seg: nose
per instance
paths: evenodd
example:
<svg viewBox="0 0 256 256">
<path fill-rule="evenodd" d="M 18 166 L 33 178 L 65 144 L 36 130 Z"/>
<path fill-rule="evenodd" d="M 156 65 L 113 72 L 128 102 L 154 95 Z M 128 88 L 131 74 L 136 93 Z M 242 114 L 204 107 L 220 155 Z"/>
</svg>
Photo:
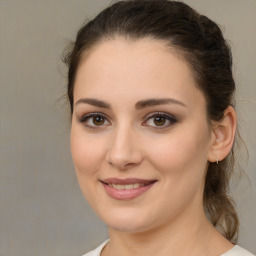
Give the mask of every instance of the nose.
<svg viewBox="0 0 256 256">
<path fill-rule="evenodd" d="M 138 137 L 134 131 L 132 131 L 132 129 L 128 127 L 125 127 L 121 128 L 121 126 L 118 130 L 118 127 L 115 132 L 113 130 L 113 135 L 110 140 L 110 145 L 106 155 L 106 160 L 109 164 L 118 169 L 123 170 L 133 166 L 137 166 L 138 165 L 142 162 L 143 156 L 142 152 L 138 144 Z"/>
</svg>

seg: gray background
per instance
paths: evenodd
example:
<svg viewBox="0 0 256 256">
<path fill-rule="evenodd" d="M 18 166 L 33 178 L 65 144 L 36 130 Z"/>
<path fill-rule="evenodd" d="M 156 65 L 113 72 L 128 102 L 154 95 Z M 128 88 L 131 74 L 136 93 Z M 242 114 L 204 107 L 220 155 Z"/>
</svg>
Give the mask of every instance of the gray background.
<svg viewBox="0 0 256 256">
<path fill-rule="evenodd" d="M 90 209 L 79 191 L 72 165 L 69 149 L 69 112 L 64 96 L 65 92 L 66 70 L 60 60 L 62 51 L 74 37 L 77 30 L 86 18 L 92 17 L 111 1 L 100 0 L 0 0 L 0 151 L 0 256 L 65 256 L 80 255 L 96 246 L 107 237 L 106 228 Z M 256 0 L 184 0 L 200 11 L 221 24 L 225 35 L 231 41 L 234 57 L 234 71 L 238 87 L 237 94 L 237 102 L 241 132 L 249 150 L 250 156 L 246 170 L 250 182 L 243 176 L 239 185 L 235 183 L 232 190 L 236 200 L 241 221 L 240 244 L 256 254 L 256 170 L 256 140 L 255 136 L 256 118 L 256 71 Z M 242 155 L 241 162 L 245 159 Z"/>
</svg>

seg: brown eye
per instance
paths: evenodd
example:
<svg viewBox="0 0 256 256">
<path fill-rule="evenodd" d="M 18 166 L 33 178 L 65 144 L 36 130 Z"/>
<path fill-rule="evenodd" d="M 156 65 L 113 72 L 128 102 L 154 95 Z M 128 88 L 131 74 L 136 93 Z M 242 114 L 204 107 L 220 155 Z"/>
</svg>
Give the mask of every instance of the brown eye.
<svg viewBox="0 0 256 256">
<path fill-rule="evenodd" d="M 88 114 L 87 114 L 80 119 L 79 122 L 83 123 L 86 127 L 96 129 L 94 128 L 99 128 L 103 127 L 108 126 L 111 124 L 108 120 L 103 114 L 99 113 L 90 113 Z"/>
<path fill-rule="evenodd" d="M 150 114 L 146 121 L 144 121 L 142 125 L 144 126 L 148 126 L 157 129 L 164 129 L 169 127 L 177 122 L 176 118 L 173 116 L 169 114 L 162 112 L 157 112 L 159 113 L 154 113 Z"/>
<path fill-rule="evenodd" d="M 163 126 L 165 123 L 166 122 L 166 118 L 161 116 L 157 116 L 159 117 L 154 117 L 154 124 L 157 126 Z"/>
<path fill-rule="evenodd" d="M 93 120 L 93 124 L 97 126 L 103 125 L 105 121 L 105 118 L 101 116 L 94 116 L 92 122 Z"/>
</svg>

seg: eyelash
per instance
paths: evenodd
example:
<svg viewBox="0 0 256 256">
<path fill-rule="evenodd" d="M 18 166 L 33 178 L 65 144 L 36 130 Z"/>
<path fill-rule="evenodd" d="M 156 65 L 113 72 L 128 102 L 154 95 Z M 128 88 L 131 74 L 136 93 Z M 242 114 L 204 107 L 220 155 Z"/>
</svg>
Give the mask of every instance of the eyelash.
<svg viewBox="0 0 256 256">
<path fill-rule="evenodd" d="M 175 117 L 169 114 L 162 112 L 154 112 L 156 113 L 152 113 L 147 116 L 146 115 L 146 119 L 142 124 L 143 126 L 147 126 L 152 128 L 155 129 L 165 129 L 176 123 L 177 121 Z M 96 129 L 107 126 L 110 124 L 107 117 L 104 114 L 95 112 L 96 113 L 90 113 L 83 116 L 79 119 L 79 122 L 83 123 L 86 127 L 92 129 Z M 147 122 L 151 121 L 152 119 L 154 123 L 154 118 L 160 118 L 158 117 L 163 118 L 164 124 L 159 126 L 155 124 L 156 125 L 148 125 Z M 94 117 L 99 117 L 103 119 L 103 125 L 88 124 L 91 118 L 92 123 Z M 108 124 L 107 125 L 104 123 L 108 122 Z M 165 123 L 168 122 L 168 124 Z"/>
<path fill-rule="evenodd" d="M 177 119 L 173 116 L 169 114 L 162 112 L 155 112 L 157 113 L 152 113 L 145 118 L 147 118 L 146 121 L 144 121 L 142 125 L 145 126 L 153 127 L 155 129 L 165 129 L 169 127 L 177 122 Z M 164 119 L 164 125 L 159 125 L 161 126 L 155 125 L 147 125 L 146 122 L 150 121 L 148 120 L 153 120 L 154 123 L 154 118 L 158 118 L 159 117 Z M 165 123 L 168 122 L 168 124 Z"/>
<path fill-rule="evenodd" d="M 79 119 L 79 122 L 83 123 L 86 127 L 91 129 L 95 129 L 99 128 L 103 126 L 109 126 L 107 125 L 96 125 L 88 124 L 88 120 L 89 120 L 95 117 L 99 117 L 103 119 L 105 124 L 106 120 L 109 124 L 110 123 L 107 119 L 105 115 L 104 114 L 95 112 L 96 113 L 90 113 L 83 116 Z"/>
</svg>

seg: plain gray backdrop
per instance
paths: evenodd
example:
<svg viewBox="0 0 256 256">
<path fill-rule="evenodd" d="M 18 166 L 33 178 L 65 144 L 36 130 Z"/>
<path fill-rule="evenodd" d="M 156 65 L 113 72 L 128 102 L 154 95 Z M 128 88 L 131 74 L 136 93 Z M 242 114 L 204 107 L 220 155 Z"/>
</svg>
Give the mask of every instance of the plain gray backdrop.
<svg viewBox="0 0 256 256">
<path fill-rule="evenodd" d="M 61 61 L 62 51 L 75 36 L 78 29 L 87 18 L 91 18 L 110 3 L 110 1 L 97 0 L 0 0 L 0 141 L 0 256 L 65 256 L 80 255 L 95 247 L 107 237 L 106 228 L 90 209 L 80 192 L 73 169 L 69 146 L 69 137 L 70 121 L 69 110 L 64 98 L 66 82 L 66 70 Z M 250 154 L 248 164 L 245 169 L 250 183 L 244 174 L 239 183 L 232 184 L 232 192 L 236 201 L 241 223 L 239 244 L 256 253 L 256 159 L 256 137 L 255 133 L 256 121 L 256 14 L 256 0 L 184 0 L 188 4 L 205 14 L 220 24 L 233 49 L 234 61 L 234 72 L 237 84 L 237 105 L 239 116 L 239 125 Z M 242 155 L 241 162 L 245 159 Z"/>
</svg>

